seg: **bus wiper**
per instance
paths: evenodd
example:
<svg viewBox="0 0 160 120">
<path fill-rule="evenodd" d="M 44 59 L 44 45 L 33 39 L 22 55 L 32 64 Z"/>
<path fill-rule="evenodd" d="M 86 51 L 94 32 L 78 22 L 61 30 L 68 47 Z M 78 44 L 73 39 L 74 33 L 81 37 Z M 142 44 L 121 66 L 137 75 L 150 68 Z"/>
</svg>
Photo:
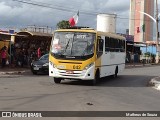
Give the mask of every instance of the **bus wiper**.
<svg viewBox="0 0 160 120">
<path fill-rule="evenodd" d="M 64 51 L 60 54 L 63 55 L 65 53 L 67 49 L 71 39 L 69 39 L 66 46 L 65 45 Z"/>
</svg>

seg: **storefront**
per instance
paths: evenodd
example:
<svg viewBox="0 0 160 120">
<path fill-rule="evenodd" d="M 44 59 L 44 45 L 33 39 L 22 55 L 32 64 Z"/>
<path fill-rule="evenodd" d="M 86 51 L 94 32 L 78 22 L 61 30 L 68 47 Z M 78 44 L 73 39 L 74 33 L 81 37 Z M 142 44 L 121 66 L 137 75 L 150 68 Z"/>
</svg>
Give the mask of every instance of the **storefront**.
<svg viewBox="0 0 160 120">
<path fill-rule="evenodd" d="M 10 54 L 10 45 L 11 41 L 10 43 L 11 39 L 11 36 L 14 36 L 16 34 L 12 34 L 7 31 L 0 31 L 0 65 L 1 63 L 1 56 L 2 48 L 5 48 L 7 53 L 7 59 L 9 62 L 10 56 L 9 58 Z"/>
<path fill-rule="evenodd" d="M 9 45 L 11 38 L 11 34 L 7 33 L 0 32 L 0 51 L 5 45 L 8 49 Z"/>
<path fill-rule="evenodd" d="M 6 31 L 7 32 L 0 32 L 0 50 L 5 46 L 7 49 L 8 56 L 7 58 L 9 62 L 13 64 L 17 64 L 17 60 L 19 59 L 20 53 L 23 57 L 25 58 L 23 58 L 26 65 L 28 65 L 28 63 L 31 57 L 32 57 L 33 60 L 36 60 L 37 58 L 37 50 L 40 46 L 41 50 L 41 55 L 43 55 L 49 52 L 50 45 L 52 37 L 52 34 L 47 33 L 33 32 L 26 31 L 22 32 L 19 32 L 15 34 L 14 33 L 10 33 Z M 1 55 L 0 57 L 0 64 L 1 62 Z"/>
<path fill-rule="evenodd" d="M 126 38 L 126 53 L 127 51 L 126 56 L 126 62 L 128 63 L 132 63 L 132 62 L 136 63 L 140 62 L 140 56 L 142 53 L 141 54 L 141 49 L 139 48 L 144 47 L 146 47 L 146 44 L 144 43 L 134 42 L 134 36 L 132 35 L 120 34 Z"/>
<path fill-rule="evenodd" d="M 29 60 L 30 62 L 30 59 L 34 60 L 38 59 L 37 56 L 37 51 L 40 46 L 41 51 L 41 55 L 43 55 L 50 52 L 49 51 L 49 50 L 52 37 L 52 34 L 45 33 L 33 32 L 26 31 L 24 32 L 18 32 L 15 37 L 14 46 L 14 50 L 12 50 L 14 55 L 14 56 L 18 57 L 19 53 L 22 52 L 23 52 L 24 56 L 26 56 L 26 63 L 27 65 Z M 17 57 L 16 59 L 18 59 Z"/>
</svg>

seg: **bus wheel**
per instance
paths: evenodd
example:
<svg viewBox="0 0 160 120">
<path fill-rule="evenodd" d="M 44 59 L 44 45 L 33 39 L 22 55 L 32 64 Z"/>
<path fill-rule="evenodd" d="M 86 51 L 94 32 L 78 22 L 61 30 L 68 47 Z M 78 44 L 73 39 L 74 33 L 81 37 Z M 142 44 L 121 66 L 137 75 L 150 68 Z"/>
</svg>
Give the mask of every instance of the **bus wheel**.
<svg viewBox="0 0 160 120">
<path fill-rule="evenodd" d="M 54 82 L 58 84 L 62 81 L 61 80 L 60 78 L 54 78 Z"/>
<path fill-rule="evenodd" d="M 118 67 L 116 67 L 115 73 L 114 77 L 117 78 L 118 74 Z"/>
<path fill-rule="evenodd" d="M 94 81 L 93 79 L 92 81 L 92 85 L 95 85 L 99 82 L 100 76 L 99 70 L 97 70 L 95 77 Z"/>
</svg>

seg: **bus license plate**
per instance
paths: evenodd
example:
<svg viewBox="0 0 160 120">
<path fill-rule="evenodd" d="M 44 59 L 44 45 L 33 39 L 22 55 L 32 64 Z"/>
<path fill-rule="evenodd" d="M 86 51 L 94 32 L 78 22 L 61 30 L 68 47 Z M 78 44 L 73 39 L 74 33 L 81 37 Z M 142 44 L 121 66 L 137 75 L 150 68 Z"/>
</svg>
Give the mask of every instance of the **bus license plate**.
<svg viewBox="0 0 160 120">
<path fill-rule="evenodd" d="M 66 74 L 74 74 L 74 72 L 72 71 L 66 71 Z"/>
</svg>

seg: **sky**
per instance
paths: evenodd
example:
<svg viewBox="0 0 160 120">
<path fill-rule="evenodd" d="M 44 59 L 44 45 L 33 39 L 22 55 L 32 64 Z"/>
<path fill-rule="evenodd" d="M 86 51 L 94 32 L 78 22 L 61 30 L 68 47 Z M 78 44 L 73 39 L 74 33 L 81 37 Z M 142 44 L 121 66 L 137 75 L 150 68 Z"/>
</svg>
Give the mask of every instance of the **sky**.
<svg viewBox="0 0 160 120">
<path fill-rule="evenodd" d="M 104 13 L 117 14 L 119 18 L 117 20 L 117 32 L 125 32 L 125 29 L 128 29 L 129 25 L 128 26 L 129 18 L 129 7 L 130 3 L 129 0 L 117 0 L 113 2 L 113 0 L 25 0 L 28 2 L 35 3 L 46 6 L 48 7 L 36 6 L 34 5 L 21 3 L 13 0 L 0 0 L 0 29 L 7 28 L 22 28 L 28 26 L 28 25 L 45 26 L 54 27 L 52 28 L 56 29 L 56 25 L 59 21 L 64 20 L 69 20 L 79 9 L 79 20 L 77 25 L 82 26 L 88 26 L 94 28 L 96 28 L 97 20 L 97 14 L 102 13 Z M 26 1 L 24 0 L 19 0 L 22 1 Z"/>
<path fill-rule="evenodd" d="M 82 26 L 88 26 L 96 29 L 97 19 L 97 14 L 102 13 L 117 14 L 118 17 L 116 21 L 117 21 L 116 26 L 116 32 L 121 33 L 125 33 L 126 29 L 130 28 L 129 27 L 129 14 L 130 0 L 114 0 L 116 1 L 110 0 L 0 0 L 0 29 L 18 29 L 23 28 L 29 25 L 43 26 L 47 26 L 51 27 L 55 29 L 58 22 L 62 20 L 67 20 L 77 13 L 78 9 L 79 11 L 79 20 L 77 25 Z M 22 3 L 16 1 L 27 1 L 27 2 L 39 4 L 40 6 Z M 46 7 L 41 7 L 44 6 Z"/>
<path fill-rule="evenodd" d="M 40 27 L 44 27 L 48 26 L 53 28 L 54 31 L 58 22 L 64 20 L 68 20 L 73 16 L 79 11 L 79 20 L 77 25 L 80 26 L 87 26 L 96 29 L 97 23 L 97 14 L 103 13 L 116 14 L 117 14 L 116 27 L 116 32 L 119 33 L 124 33 L 127 31 L 125 30 L 129 28 L 129 16 L 130 4 L 130 0 L 78 0 L 0 0 L 0 30 L 4 30 L 15 29 L 13 30 L 18 31 L 21 29 L 31 25 L 35 25 Z M 155 52 L 155 48 L 149 48 L 147 51 L 154 52 Z M 21 1 L 31 3 L 37 4 L 40 6 L 30 4 L 22 3 L 23 2 Z M 160 0 L 158 0 L 159 6 L 160 9 Z M 145 47 L 143 51 L 146 51 Z"/>
</svg>

